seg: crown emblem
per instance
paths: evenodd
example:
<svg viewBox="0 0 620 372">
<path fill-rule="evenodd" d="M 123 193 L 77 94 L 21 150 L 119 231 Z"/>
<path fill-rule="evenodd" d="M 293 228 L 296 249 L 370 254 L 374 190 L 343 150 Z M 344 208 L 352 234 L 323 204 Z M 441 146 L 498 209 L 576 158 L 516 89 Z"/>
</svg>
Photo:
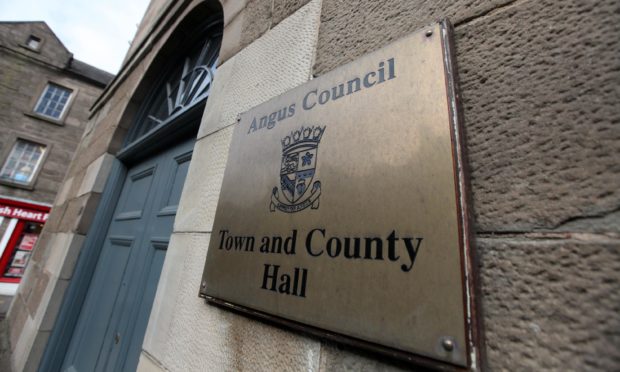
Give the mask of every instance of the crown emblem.
<svg viewBox="0 0 620 372">
<path fill-rule="evenodd" d="M 292 132 L 281 140 L 282 148 L 283 152 L 287 152 L 287 150 L 298 145 L 305 144 L 313 146 L 317 146 L 320 141 L 323 134 L 325 130 L 325 126 L 322 127 L 317 125 L 318 126 L 309 126 L 305 127 L 303 126 L 297 130 L 291 131 Z"/>
</svg>

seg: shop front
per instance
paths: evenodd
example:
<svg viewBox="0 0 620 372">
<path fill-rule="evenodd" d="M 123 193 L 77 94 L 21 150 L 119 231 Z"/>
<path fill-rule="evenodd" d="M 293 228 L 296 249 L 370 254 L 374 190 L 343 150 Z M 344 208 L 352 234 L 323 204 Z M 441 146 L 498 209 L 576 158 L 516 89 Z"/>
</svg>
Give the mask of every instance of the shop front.
<svg viewBox="0 0 620 372">
<path fill-rule="evenodd" d="M 0 198 L 0 231 L 2 235 L 0 242 L 0 295 L 13 296 L 16 292 L 19 283 L 25 272 L 34 246 L 38 239 L 43 226 L 49 215 L 50 209 L 48 205 L 28 201 L 5 198 Z"/>
</svg>

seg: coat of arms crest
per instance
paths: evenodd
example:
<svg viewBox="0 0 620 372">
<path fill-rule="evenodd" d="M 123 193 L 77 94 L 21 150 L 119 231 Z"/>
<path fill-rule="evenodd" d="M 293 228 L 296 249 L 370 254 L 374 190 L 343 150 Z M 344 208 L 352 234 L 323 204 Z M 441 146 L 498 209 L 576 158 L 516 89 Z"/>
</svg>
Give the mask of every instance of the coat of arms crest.
<svg viewBox="0 0 620 372">
<path fill-rule="evenodd" d="M 284 199 L 280 199 L 278 187 L 273 187 L 270 205 L 270 211 L 274 212 L 276 209 L 288 213 L 298 212 L 310 206 L 314 209 L 318 209 L 321 186 L 320 180 L 312 183 L 315 172 L 317 161 L 318 146 L 326 126 L 302 126 L 301 128 L 292 132 L 281 140 L 282 148 L 282 160 L 280 172 L 280 186 Z"/>
</svg>

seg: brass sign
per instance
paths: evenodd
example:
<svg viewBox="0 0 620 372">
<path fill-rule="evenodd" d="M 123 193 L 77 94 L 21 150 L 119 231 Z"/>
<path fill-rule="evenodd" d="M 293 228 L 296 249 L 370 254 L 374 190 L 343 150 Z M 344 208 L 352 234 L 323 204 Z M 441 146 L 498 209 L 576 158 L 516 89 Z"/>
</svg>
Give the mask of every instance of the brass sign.
<svg viewBox="0 0 620 372">
<path fill-rule="evenodd" d="M 442 21 L 313 80 L 244 113 L 235 128 L 205 265 L 201 295 L 210 301 L 333 338 L 427 365 L 478 369 L 473 293 L 465 211 L 460 138 L 450 55 L 449 25 Z"/>
</svg>

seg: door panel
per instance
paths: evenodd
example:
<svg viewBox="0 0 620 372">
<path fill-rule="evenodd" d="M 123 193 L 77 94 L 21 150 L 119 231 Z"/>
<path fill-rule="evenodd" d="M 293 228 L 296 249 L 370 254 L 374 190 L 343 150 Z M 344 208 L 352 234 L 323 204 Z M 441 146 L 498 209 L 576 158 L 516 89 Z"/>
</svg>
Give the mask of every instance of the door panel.
<svg viewBox="0 0 620 372">
<path fill-rule="evenodd" d="M 186 176 L 194 141 L 187 141 L 137 164 L 128 171 L 99 258 L 63 364 L 62 371 L 135 371 L 165 254 L 184 181 Z"/>
<path fill-rule="evenodd" d="M 136 328 L 128 334 L 133 334 L 125 354 L 121 356 L 117 362 L 115 370 L 120 371 L 133 371 L 136 369 L 138 360 L 129 359 L 124 356 L 129 355 L 139 355 L 141 350 L 144 334 L 146 329 L 153 300 L 155 296 L 159 279 L 163 265 L 167 246 L 167 241 L 165 245 L 157 243 L 152 246 L 153 250 L 152 261 L 150 267 L 143 284 L 143 295 L 140 300 L 139 309 L 139 314 L 147 314 L 147 316 L 138 316 L 133 325 Z M 142 332 L 136 332 L 135 329 L 143 330 Z"/>
</svg>

